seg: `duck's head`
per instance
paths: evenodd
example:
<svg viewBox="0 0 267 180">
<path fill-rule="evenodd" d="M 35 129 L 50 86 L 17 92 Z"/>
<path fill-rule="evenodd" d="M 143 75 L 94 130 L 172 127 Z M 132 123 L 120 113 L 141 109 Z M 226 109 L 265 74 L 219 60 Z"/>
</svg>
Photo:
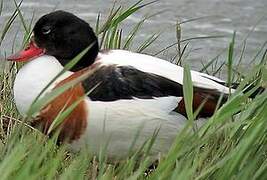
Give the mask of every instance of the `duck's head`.
<svg viewBox="0 0 267 180">
<path fill-rule="evenodd" d="M 63 66 L 66 64 L 77 55 L 86 48 L 90 46 L 91 47 L 88 51 L 83 57 L 70 71 L 77 71 L 86 67 L 90 66 L 95 60 L 99 51 L 98 41 L 96 36 L 92 29 L 87 22 L 68 12 L 62 11 L 56 11 L 51 13 L 50 13 L 43 16 L 38 20 L 33 29 L 33 35 L 29 44 L 27 48 L 7 58 L 8 60 L 15 61 L 27 61 L 35 58 L 44 54 L 50 55 L 55 57 Z"/>
</svg>

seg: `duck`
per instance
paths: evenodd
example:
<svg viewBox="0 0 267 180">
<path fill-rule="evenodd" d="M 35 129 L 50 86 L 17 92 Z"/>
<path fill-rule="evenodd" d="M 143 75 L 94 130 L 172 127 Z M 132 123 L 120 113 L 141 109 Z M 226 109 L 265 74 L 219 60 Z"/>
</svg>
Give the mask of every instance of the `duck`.
<svg viewBox="0 0 267 180">
<path fill-rule="evenodd" d="M 40 111 L 37 118 L 33 121 L 33 126 L 38 127 L 46 135 L 53 121 L 62 110 L 70 106 L 82 97 L 78 104 L 60 125 L 59 140 L 68 144 L 72 150 L 77 151 L 86 146 L 94 154 L 98 154 L 105 143 L 107 156 L 116 159 L 126 158 L 129 148 L 137 149 L 158 130 L 157 136 L 150 153 L 155 156 L 168 151 L 179 131 L 185 126 L 188 120 L 183 92 L 183 80 L 184 68 L 153 56 L 118 49 L 100 50 L 97 37 L 88 23 L 69 12 L 59 10 L 43 15 L 34 26 L 31 40 L 26 48 L 8 57 L 7 61 L 26 62 L 18 72 L 14 81 L 13 93 L 16 106 L 21 115 L 25 117 L 32 103 L 49 82 L 63 70 L 64 66 L 90 45 L 88 50 L 76 64 L 57 78 L 45 91 L 44 95 L 49 92 L 86 73 L 91 72 L 87 77 L 58 96 Z M 200 125 L 213 115 L 220 99 L 222 104 L 227 100 L 230 91 L 223 80 L 203 73 L 191 70 L 191 75 L 193 87 L 193 110 L 195 111 L 202 105 L 195 122 Z M 230 88 L 232 93 L 236 90 Z M 134 146 L 131 145 L 135 141 Z"/>
</svg>

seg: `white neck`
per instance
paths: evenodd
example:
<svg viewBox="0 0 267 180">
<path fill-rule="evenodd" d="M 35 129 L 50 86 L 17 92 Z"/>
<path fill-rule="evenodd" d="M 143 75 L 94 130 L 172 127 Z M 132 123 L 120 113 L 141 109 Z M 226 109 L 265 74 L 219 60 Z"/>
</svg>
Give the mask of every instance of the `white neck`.
<svg viewBox="0 0 267 180">
<path fill-rule="evenodd" d="M 18 73 L 14 82 L 14 97 L 17 108 L 22 115 L 26 114 L 30 106 L 33 101 L 44 88 L 64 67 L 59 63 L 57 59 L 52 56 L 43 55 L 43 56 L 37 58 L 29 62 L 20 69 Z M 56 84 L 58 82 L 72 74 L 72 72 L 66 72 L 59 78 L 48 88 L 46 92 L 52 89 Z"/>
</svg>

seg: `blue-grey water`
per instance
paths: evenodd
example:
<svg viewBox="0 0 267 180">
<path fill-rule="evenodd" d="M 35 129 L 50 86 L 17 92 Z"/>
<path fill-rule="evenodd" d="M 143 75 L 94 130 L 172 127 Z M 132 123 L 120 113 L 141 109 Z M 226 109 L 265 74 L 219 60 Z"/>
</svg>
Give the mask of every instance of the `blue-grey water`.
<svg viewBox="0 0 267 180">
<path fill-rule="evenodd" d="M 122 26 L 126 34 L 133 28 L 135 24 L 145 16 L 164 11 L 146 21 L 143 27 L 137 37 L 133 49 L 146 38 L 154 33 L 161 33 L 159 38 L 146 52 L 152 54 L 173 43 L 176 42 L 175 25 L 178 20 L 179 22 L 197 18 L 204 17 L 198 20 L 182 24 L 182 39 L 195 37 L 208 36 L 224 36 L 223 38 L 205 39 L 191 41 L 187 50 L 191 52 L 185 58 L 190 63 L 191 67 L 197 69 L 201 68 L 201 62 L 206 62 L 222 52 L 228 45 L 232 37 L 233 31 L 236 31 L 236 49 L 241 51 L 243 40 L 249 35 L 247 39 L 243 65 L 246 67 L 261 47 L 267 40 L 267 0 L 160 0 L 154 4 L 144 8 L 128 18 Z M 103 20 L 107 15 L 115 0 L 24 0 L 20 9 L 27 22 L 30 22 L 34 14 L 34 22 L 42 15 L 57 9 L 69 11 L 86 20 L 94 27 L 98 12 Z M 1 56 L 10 54 L 13 40 L 16 39 L 15 44 L 15 49 L 20 49 L 23 32 L 22 24 L 18 16 L 16 22 L 8 34 L 1 47 Z M 0 19 L 1 30 L 4 24 L 11 15 L 15 7 L 13 0 L 4 0 L 3 9 Z M 175 56 L 176 52 L 174 48 L 158 56 L 170 60 Z M 116 3 L 125 7 L 137 2 L 133 0 L 117 0 Z M 221 62 L 225 61 L 226 53 L 218 59 Z"/>
</svg>

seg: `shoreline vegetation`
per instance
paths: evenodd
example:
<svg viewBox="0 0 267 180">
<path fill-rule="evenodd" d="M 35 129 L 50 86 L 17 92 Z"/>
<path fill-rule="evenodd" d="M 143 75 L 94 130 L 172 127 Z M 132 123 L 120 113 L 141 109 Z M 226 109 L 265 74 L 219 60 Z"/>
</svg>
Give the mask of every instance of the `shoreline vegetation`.
<svg viewBox="0 0 267 180">
<path fill-rule="evenodd" d="M 262 86 L 266 87 L 267 77 L 266 63 L 267 59 L 267 41 L 262 45 L 255 57 L 251 60 L 249 71 L 242 73 L 239 69 L 242 63 L 244 53 L 246 49 L 246 39 L 242 42 L 240 55 L 236 56 L 235 32 L 233 36 L 227 48 L 222 51 L 228 57 L 223 64 L 218 63 L 218 58 L 221 54 L 204 64 L 200 71 L 214 75 L 219 74 L 223 67 L 227 69 L 227 80 L 228 86 L 239 81 L 240 85 L 236 92 L 232 93 L 227 102 L 199 129 L 193 127 L 194 118 L 197 114 L 193 114 L 191 106 L 187 107 L 187 111 L 189 119 L 187 125 L 179 132 L 169 152 L 160 158 L 156 165 L 152 167 L 148 154 L 156 134 L 143 145 L 138 152 L 129 152 L 129 158 L 115 163 L 109 163 L 104 150 L 96 157 L 89 153 L 84 149 L 77 153 L 68 152 L 65 145 L 57 146 L 55 136 L 48 138 L 27 124 L 33 115 L 52 99 L 45 97 L 37 100 L 28 114 L 28 118 L 22 118 L 17 111 L 13 99 L 12 91 L 13 81 L 20 65 L 7 63 L 0 73 L 1 86 L 0 103 L 0 168 L 1 180 L 10 179 L 176 179 L 267 179 L 267 91 L 260 94 L 254 99 L 248 98 L 258 87 Z M 112 6 L 108 17 L 103 20 L 99 14 L 96 18 L 96 24 L 95 31 L 99 38 L 101 49 L 130 49 L 139 30 L 148 18 L 156 14 L 145 17 L 133 27 L 132 31 L 125 36 L 121 25 L 126 18 L 140 9 L 145 8 L 157 1 L 147 2 L 140 0 L 129 7 L 123 8 L 116 4 Z M 171 48 L 176 48 L 177 54 L 171 62 L 185 67 L 184 90 L 185 99 L 189 105 L 192 100 L 192 84 L 189 71 L 189 67 L 186 63 L 187 50 L 191 40 L 200 40 L 210 38 L 217 38 L 221 36 L 195 37 L 188 39 L 182 39 L 182 25 L 186 22 L 177 22 L 175 30 L 177 42 L 153 54 L 158 55 Z M 24 31 L 24 37 L 21 43 L 23 48 L 30 38 L 33 22 L 27 23 L 20 10 L 21 0 L 18 4 L 14 1 L 16 8 L 7 21 L 1 25 L 0 46 L 4 40 L 7 33 L 14 23 L 15 19 L 19 19 Z M 146 38 L 134 51 L 142 53 L 147 48 L 162 34 L 155 33 Z M 242 88 L 251 83 L 256 88 L 251 88 L 244 92 Z M 55 96 L 60 92 L 66 90 L 61 88 L 57 92 L 53 91 L 50 95 Z M 5 1 L 1 0 L 0 5 L 0 16 Z M 80 58 L 76 57 L 71 63 L 75 63 Z M 56 125 L 64 119 L 58 118 Z M 72 82 L 66 88 L 78 82 Z M 6 48 L 1 46 L 1 52 Z M 71 64 L 68 65 L 65 70 L 70 68 Z M 190 21 L 199 20 L 195 18 Z"/>
</svg>

